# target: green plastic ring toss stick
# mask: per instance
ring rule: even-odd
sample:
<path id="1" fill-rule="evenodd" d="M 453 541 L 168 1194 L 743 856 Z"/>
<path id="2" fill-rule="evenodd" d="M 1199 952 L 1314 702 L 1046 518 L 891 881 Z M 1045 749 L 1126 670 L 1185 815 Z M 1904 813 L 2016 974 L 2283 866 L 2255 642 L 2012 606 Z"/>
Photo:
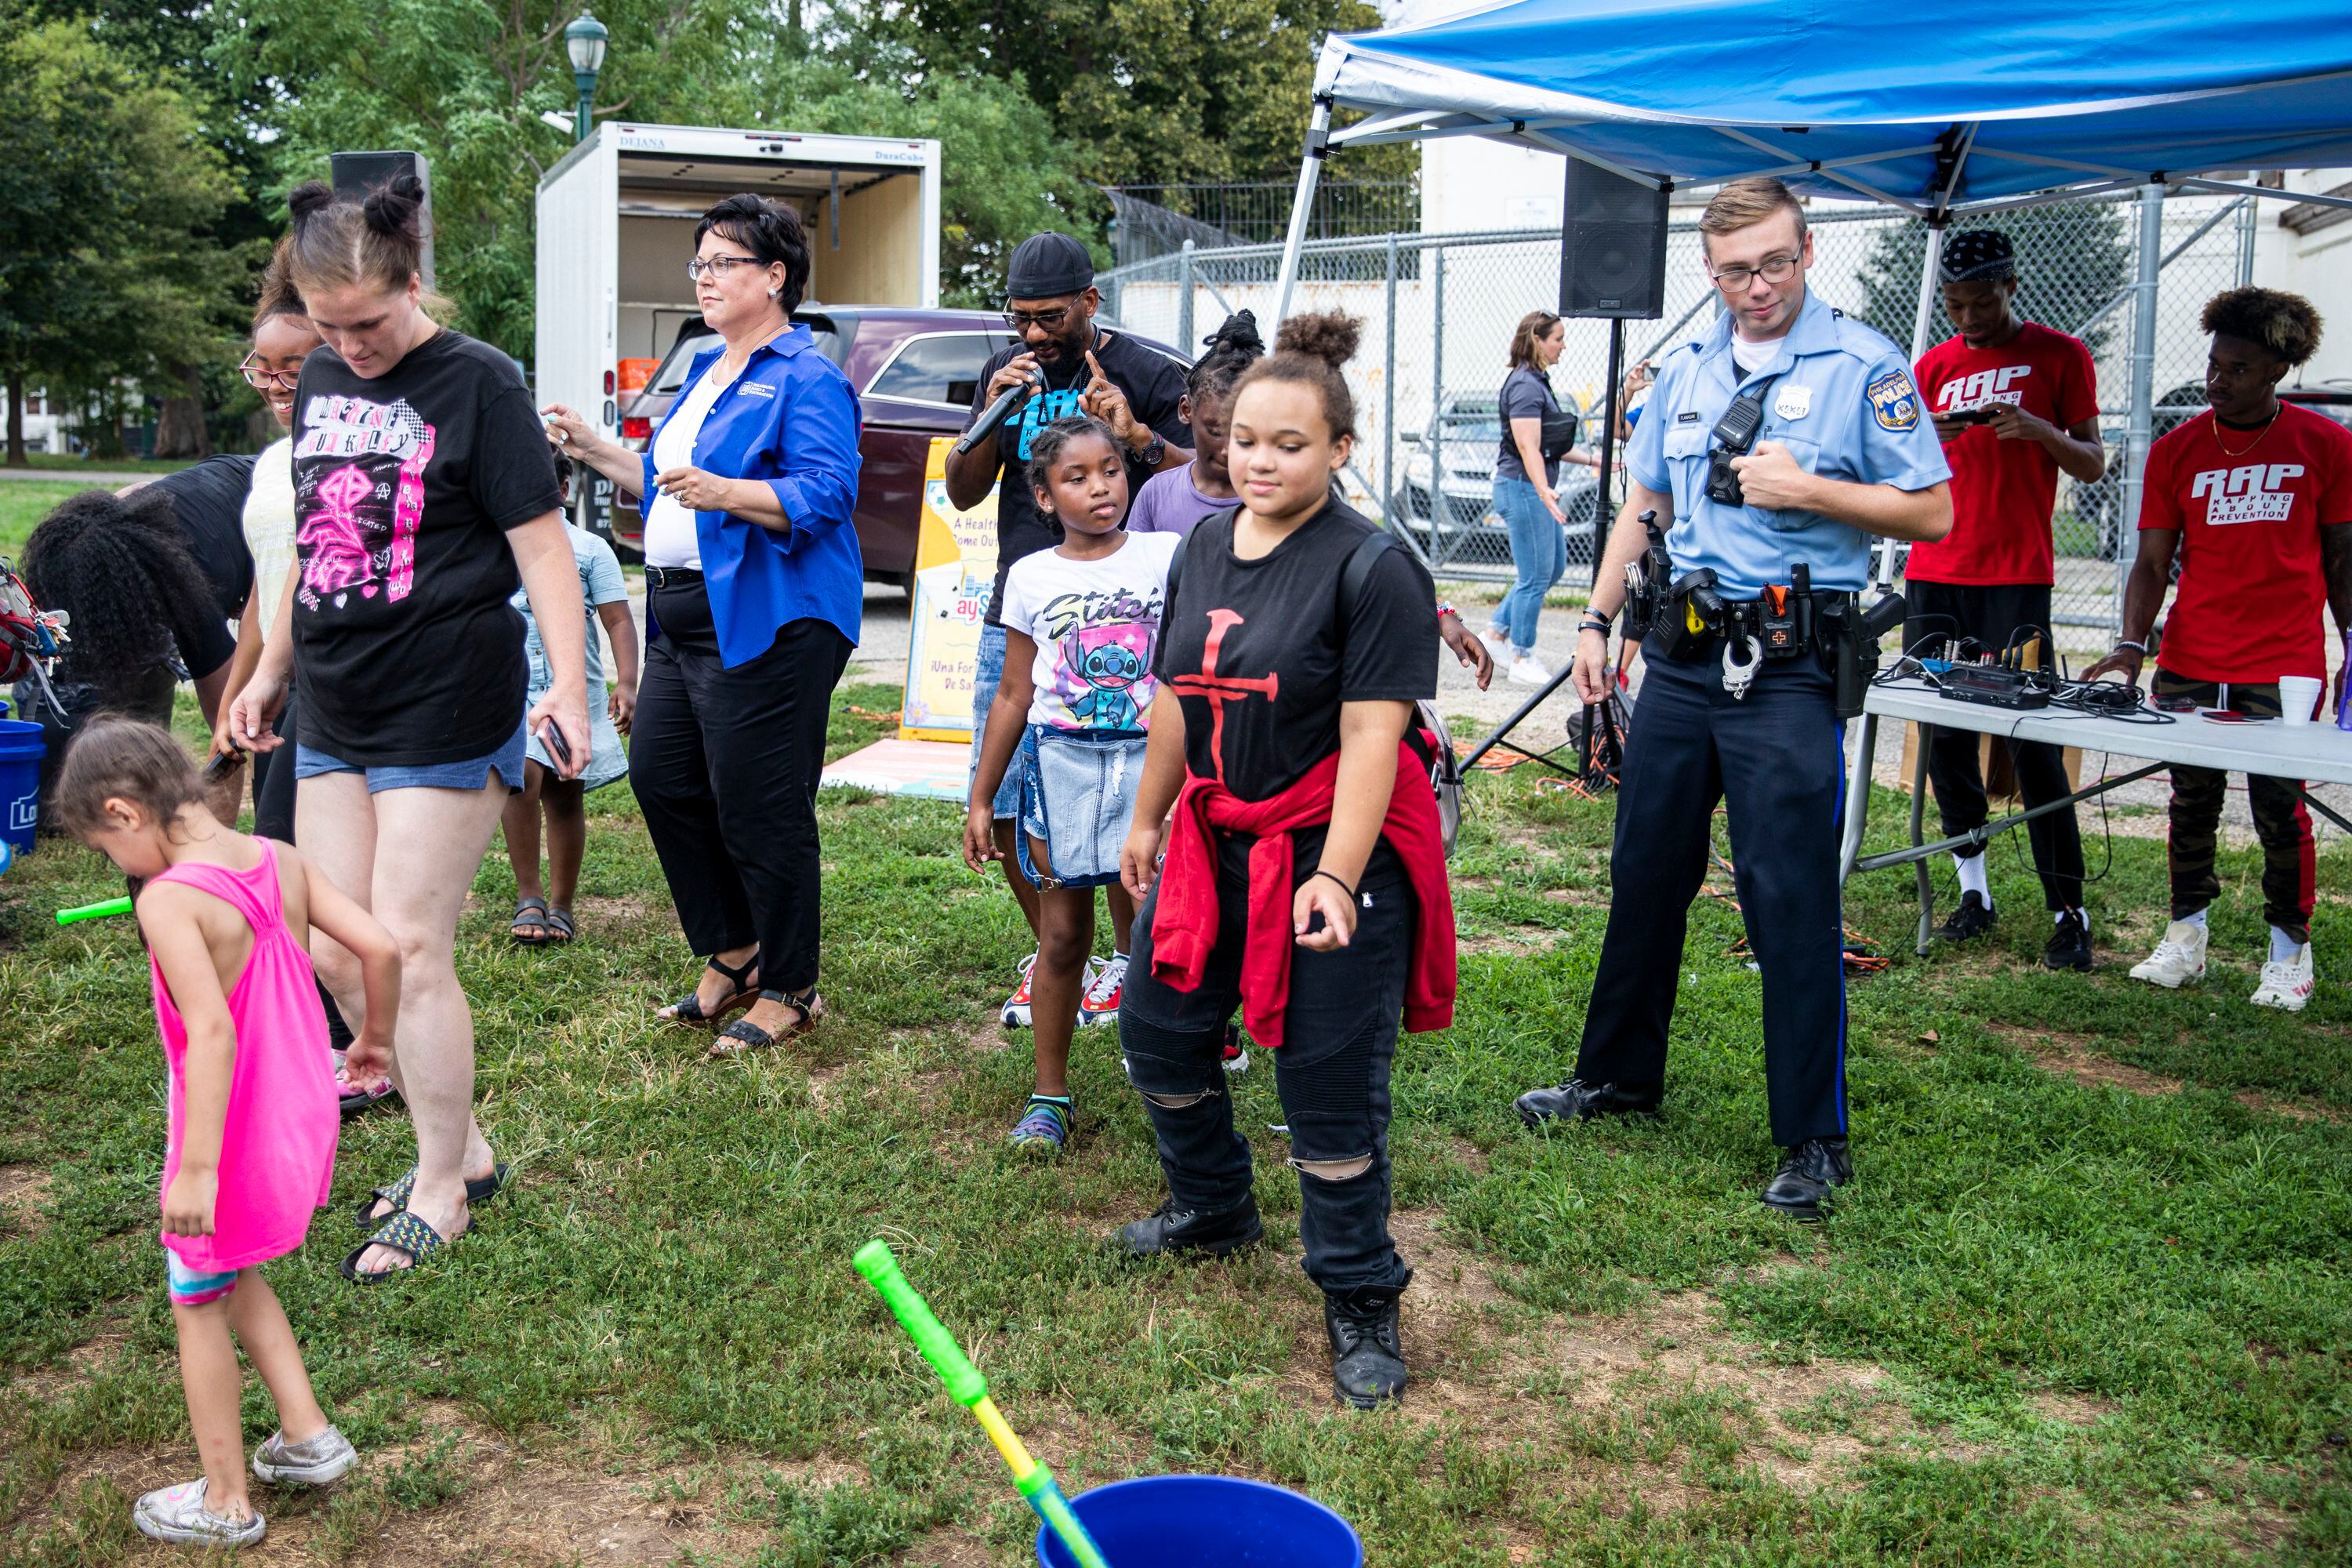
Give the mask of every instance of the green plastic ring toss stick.
<path id="1" fill-rule="evenodd" d="M 131 899 L 127 896 L 100 902 L 57 911 L 56 920 L 59 927 L 88 920 L 106 918 L 131 913 L 133 907 Z"/>
<path id="2" fill-rule="evenodd" d="M 879 1294 L 922 1355 L 941 1378 L 951 1396 L 973 1413 L 1013 1473 L 1016 1489 L 1059 1538 L 1081 1568 L 1109 1568 L 1105 1558 L 1071 1508 L 1047 1467 L 1036 1461 L 1004 1421 L 988 1394 L 986 1379 L 961 1352 L 952 1336 L 907 1279 L 887 1243 L 877 1238 L 858 1249 L 852 1259 L 856 1268 Z"/>

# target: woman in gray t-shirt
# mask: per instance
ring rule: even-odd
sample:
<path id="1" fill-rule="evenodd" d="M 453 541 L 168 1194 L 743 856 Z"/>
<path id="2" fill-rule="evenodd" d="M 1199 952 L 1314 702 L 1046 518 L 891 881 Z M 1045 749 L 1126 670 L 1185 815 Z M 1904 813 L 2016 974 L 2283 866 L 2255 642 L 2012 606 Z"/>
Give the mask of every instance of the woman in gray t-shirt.
<path id="1" fill-rule="evenodd" d="M 1538 622 L 1545 596 L 1564 574 L 1566 563 L 1565 515 L 1556 490 L 1559 462 L 1543 460 L 1542 447 L 1544 418 L 1560 412 L 1547 375 L 1565 347 L 1565 323 L 1558 314 L 1539 310 L 1524 316 L 1512 335 L 1509 371 L 1499 395 L 1500 441 L 1494 488 L 1494 502 L 1507 530 L 1517 577 L 1514 586 L 1496 608 L 1488 640 L 1508 644 L 1513 652 L 1508 677 L 1517 683 L 1542 686 L 1551 676 L 1534 656 Z M 1571 451 L 1570 461 L 1587 460 Z"/>

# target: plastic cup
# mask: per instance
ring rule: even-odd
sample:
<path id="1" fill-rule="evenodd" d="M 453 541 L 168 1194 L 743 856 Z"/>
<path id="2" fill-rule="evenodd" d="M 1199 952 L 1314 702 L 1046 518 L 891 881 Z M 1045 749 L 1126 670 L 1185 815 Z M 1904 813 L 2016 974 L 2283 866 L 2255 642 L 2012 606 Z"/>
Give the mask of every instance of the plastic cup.
<path id="1" fill-rule="evenodd" d="M 2325 684 L 2321 679 L 2304 677 L 2283 677 L 2278 681 L 2284 722 L 2291 726 L 2311 724 Z"/>
<path id="2" fill-rule="evenodd" d="M 1321 1503 L 1285 1489 L 1238 1478 L 1186 1475 L 1135 1479 L 1095 1488 L 1070 1501 L 1112 1568 L 1361 1568 L 1364 1559 L 1360 1539 L 1343 1519 Z M 1045 1568 L 1073 1568 L 1072 1558 L 1050 1530 L 1041 1527 L 1036 1544 L 1037 1562 Z"/>

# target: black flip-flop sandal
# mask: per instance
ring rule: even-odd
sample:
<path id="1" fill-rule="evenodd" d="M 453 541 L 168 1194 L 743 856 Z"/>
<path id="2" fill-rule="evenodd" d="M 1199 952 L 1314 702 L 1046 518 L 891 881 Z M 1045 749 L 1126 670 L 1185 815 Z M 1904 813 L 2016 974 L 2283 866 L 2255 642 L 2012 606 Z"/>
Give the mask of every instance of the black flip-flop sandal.
<path id="1" fill-rule="evenodd" d="M 734 1057 L 766 1048 L 812 1031 L 824 1015 L 825 1005 L 814 986 L 796 995 L 767 989 L 760 993 L 761 999 L 778 1001 L 795 1010 L 800 1016 L 779 1032 L 772 1033 L 751 1024 L 747 1019 L 738 1019 L 724 1029 L 711 1046 L 709 1055 L 715 1059 Z"/>
<path id="2" fill-rule="evenodd" d="M 555 946 L 568 945 L 575 939 L 577 932 L 576 923 L 570 910 L 550 908 L 546 921 L 549 935 L 545 940 L 545 945 Z"/>
<path id="3" fill-rule="evenodd" d="M 395 1215 L 404 1212 L 413 1193 L 419 1170 L 413 1164 L 391 1186 L 375 1188 L 361 1203 L 354 1215 L 357 1227 L 363 1230 L 382 1225 Z M 509 1183 L 511 1168 L 505 1163 L 495 1163 L 492 1174 L 484 1178 L 467 1180 L 465 1184 L 468 1211 L 498 1196 Z M 371 1213 L 378 1201 L 391 1202 L 394 1206 L 383 1215 Z"/>
<path id="4" fill-rule="evenodd" d="M 404 1209 L 388 1217 L 368 1239 L 362 1242 L 342 1259 L 338 1269 L 345 1279 L 362 1285 L 373 1285 L 398 1275 L 413 1273 L 425 1259 L 449 1247 L 470 1232 L 471 1226 L 454 1237 L 446 1237 L 423 1220 Z M 382 1246 L 409 1257 L 410 1267 L 362 1272 L 357 1267 L 359 1260 L 372 1247 Z"/>
<path id="5" fill-rule="evenodd" d="M 536 896 L 519 899 L 515 913 L 509 923 L 509 939 L 517 945 L 534 947 L 544 945 L 550 939 L 549 908 L 545 900 Z M 538 935 L 525 934 L 529 929 L 536 929 Z"/>
<path id="6" fill-rule="evenodd" d="M 751 1005 L 761 994 L 759 986 L 746 984 L 746 979 L 758 969 L 758 955 L 738 966 L 729 966 L 713 957 L 707 962 L 707 968 L 722 975 L 732 984 L 735 990 L 710 1012 L 705 1012 L 695 991 L 670 1005 L 666 1014 L 667 1021 L 699 1027 L 716 1027 L 730 1013 Z"/>

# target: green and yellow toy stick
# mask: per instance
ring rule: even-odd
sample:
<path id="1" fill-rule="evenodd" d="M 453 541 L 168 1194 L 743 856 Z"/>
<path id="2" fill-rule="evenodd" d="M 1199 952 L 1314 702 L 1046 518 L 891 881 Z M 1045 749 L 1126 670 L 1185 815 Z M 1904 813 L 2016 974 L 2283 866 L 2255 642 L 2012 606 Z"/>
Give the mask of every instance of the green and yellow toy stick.
<path id="1" fill-rule="evenodd" d="M 1045 1522 L 1055 1531 L 1080 1568 L 1109 1568 L 1103 1555 L 1069 1505 L 1049 1469 L 1032 1457 L 989 1398 L 986 1379 L 962 1352 L 954 1339 L 904 1276 L 887 1243 L 877 1238 L 859 1248 L 852 1259 L 859 1273 L 877 1289 L 919 1352 L 943 1381 L 950 1395 L 971 1411 L 1011 1468 L 1017 1489 Z"/>
<path id="2" fill-rule="evenodd" d="M 58 910 L 56 916 L 57 922 L 60 927 L 88 920 L 106 918 L 131 913 L 133 908 L 132 899 L 126 896 L 92 904 Z"/>

